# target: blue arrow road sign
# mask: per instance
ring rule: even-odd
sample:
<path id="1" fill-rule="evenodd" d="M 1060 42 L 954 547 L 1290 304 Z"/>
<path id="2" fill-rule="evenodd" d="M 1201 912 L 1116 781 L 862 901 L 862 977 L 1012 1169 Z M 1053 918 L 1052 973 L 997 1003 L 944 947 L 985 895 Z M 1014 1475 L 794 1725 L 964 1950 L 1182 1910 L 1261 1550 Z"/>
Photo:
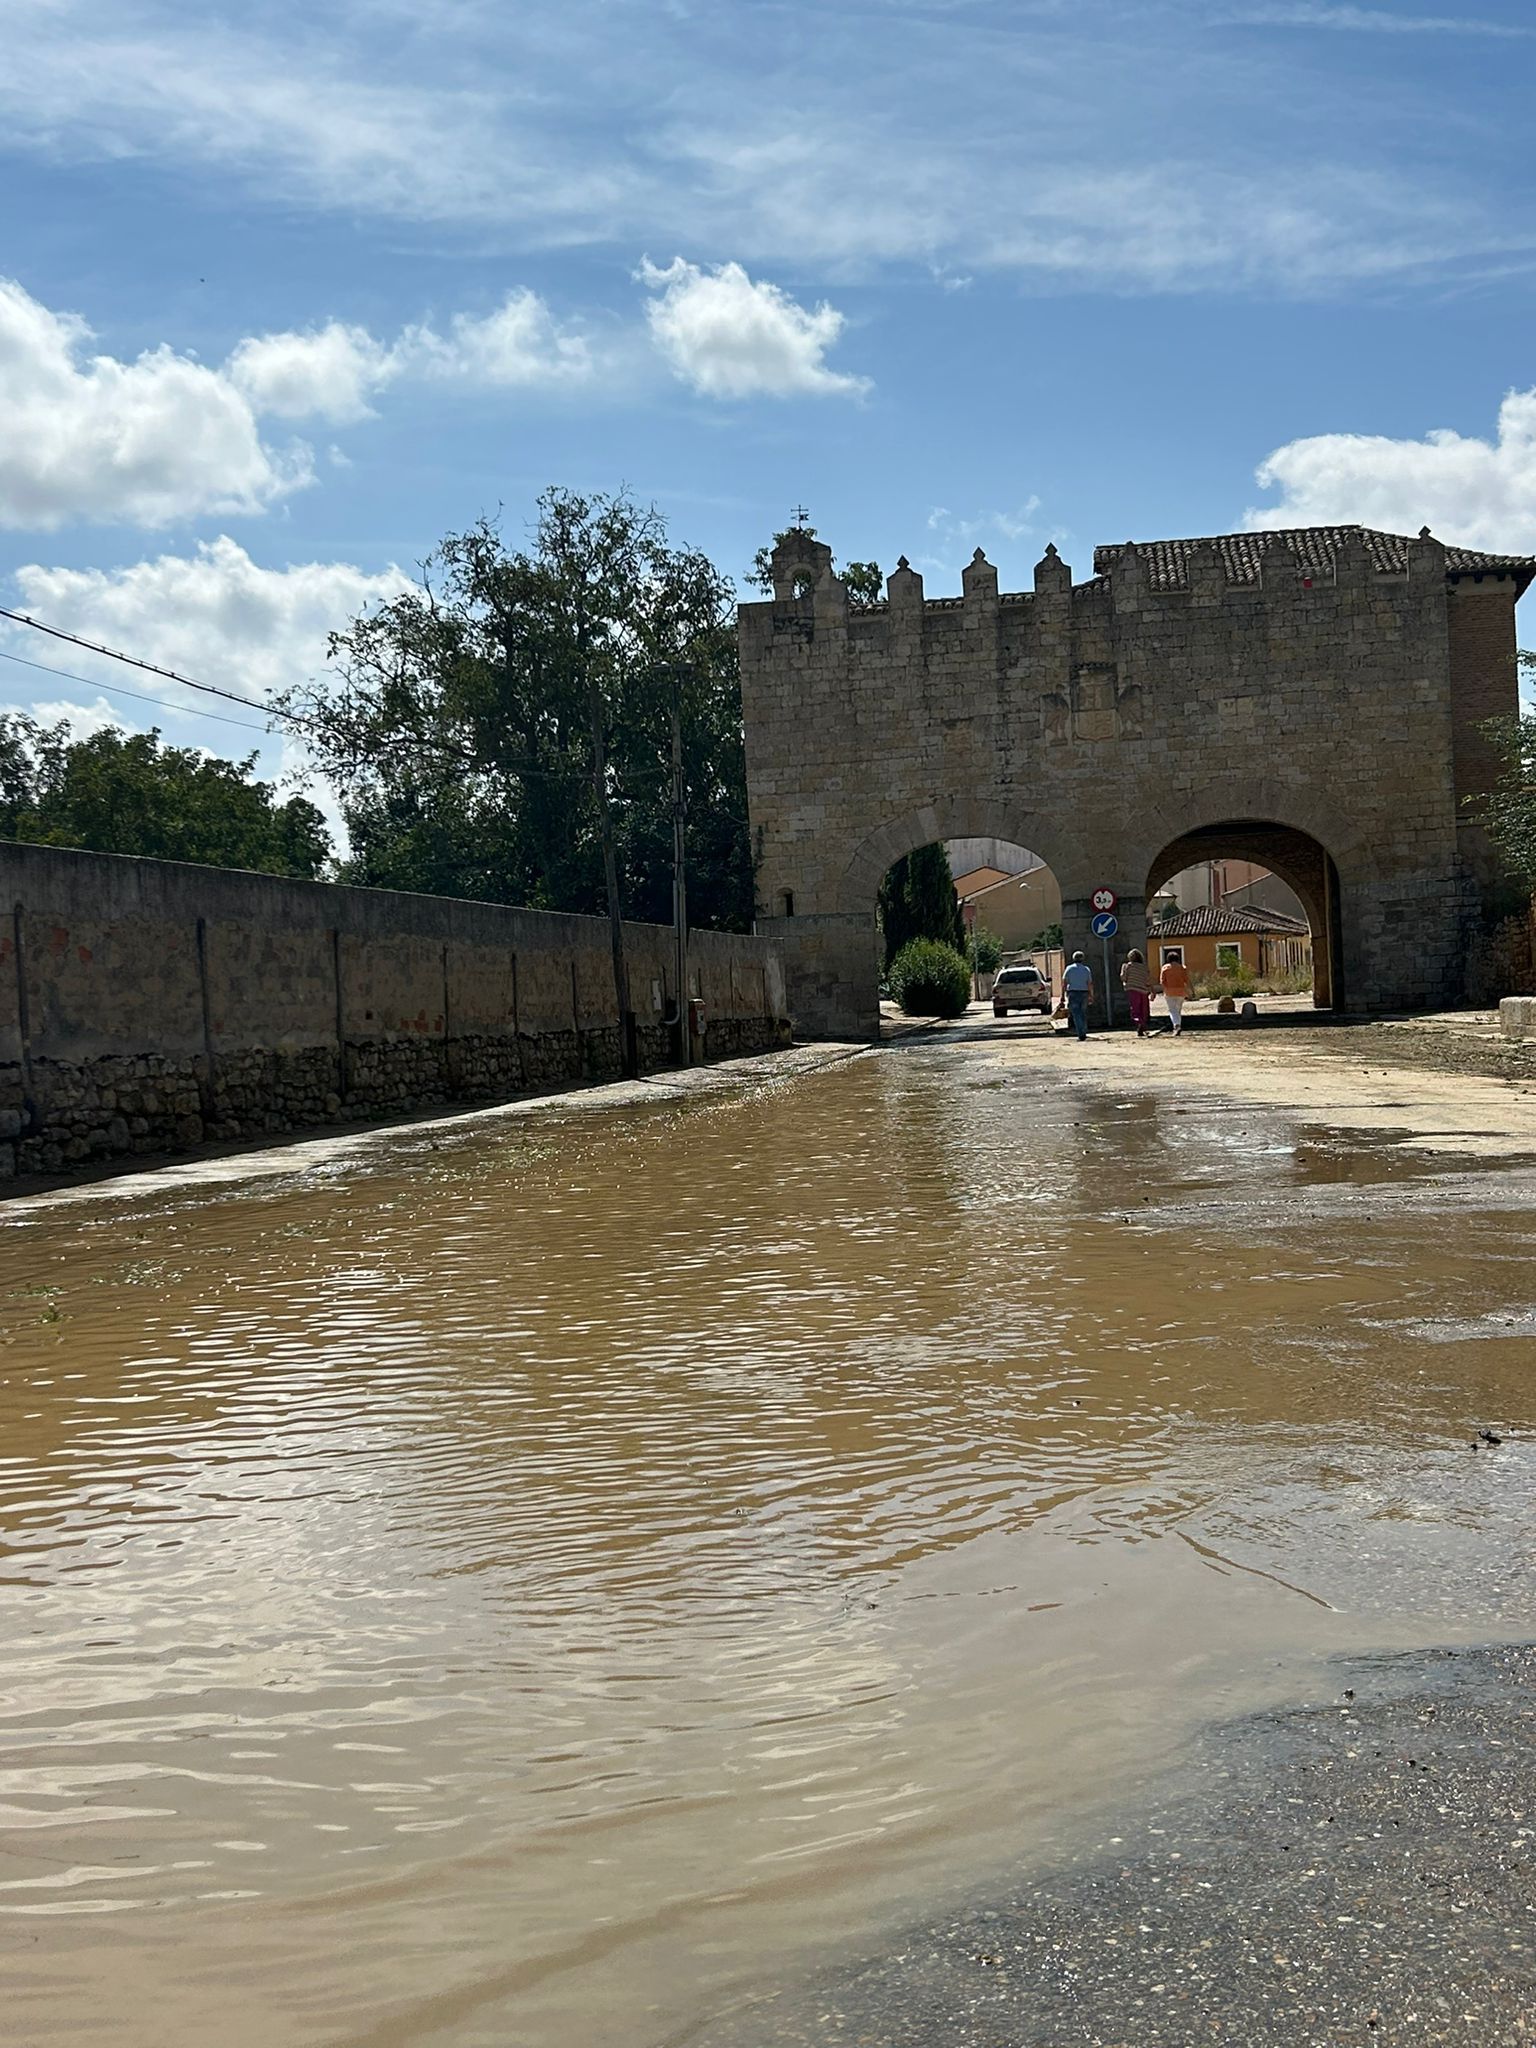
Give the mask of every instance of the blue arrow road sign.
<path id="1" fill-rule="evenodd" d="M 1102 939 L 1110 939 L 1118 933 L 1118 919 L 1113 913 L 1097 913 L 1092 919 L 1091 928 L 1093 935 Z"/>

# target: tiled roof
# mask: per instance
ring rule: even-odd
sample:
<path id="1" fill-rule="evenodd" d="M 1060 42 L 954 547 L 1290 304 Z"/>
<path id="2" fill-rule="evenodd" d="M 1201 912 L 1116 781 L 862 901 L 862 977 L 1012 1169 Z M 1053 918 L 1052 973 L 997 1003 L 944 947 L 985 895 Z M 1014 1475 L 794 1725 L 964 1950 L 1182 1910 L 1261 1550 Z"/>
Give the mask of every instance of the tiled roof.
<path id="1" fill-rule="evenodd" d="M 1310 927 L 1303 921 L 1281 911 L 1230 906 L 1200 906 L 1176 913 L 1148 925 L 1149 935 L 1158 939 L 1235 936 L 1241 934 L 1265 934 L 1283 936 L 1308 936 Z"/>
<path id="2" fill-rule="evenodd" d="M 1104 545 L 1095 549 L 1094 566 L 1097 573 L 1111 572 L 1119 555 L 1134 546 L 1155 588 L 1183 588 L 1187 582 L 1187 558 L 1196 550 L 1215 549 L 1230 583 L 1257 584 L 1262 556 L 1276 544 L 1286 544 L 1296 556 L 1302 573 L 1332 575 L 1335 551 L 1350 536 L 1360 536 L 1373 567 L 1380 573 L 1406 573 L 1410 543 L 1409 537 L 1353 525 L 1257 531 L 1207 537 Z M 1493 573 L 1513 574 L 1523 590 L 1536 574 L 1536 561 L 1528 557 L 1490 554 L 1453 546 L 1445 547 L 1447 572 L 1453 575 Z"/>

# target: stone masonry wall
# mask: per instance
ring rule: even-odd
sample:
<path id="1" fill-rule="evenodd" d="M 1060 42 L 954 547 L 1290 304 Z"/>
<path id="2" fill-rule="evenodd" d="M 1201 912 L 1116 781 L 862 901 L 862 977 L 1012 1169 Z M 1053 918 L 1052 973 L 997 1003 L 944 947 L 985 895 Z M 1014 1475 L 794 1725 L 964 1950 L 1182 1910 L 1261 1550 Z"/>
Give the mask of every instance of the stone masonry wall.
<path id="1" fill-rule="evenodd" d="M 1194 841 L 1210 857 L 1243 849 L 1306 889 L 1328 971 L 1323 998 L 1374 1011 L 1453 1003 L 1464 995 L 1469 931 L 1490 891 L 1486 867 L 1474 874 L 1461 798 L 1489 772 L 1475 721 L 1514 706 L 1513 607 L 1533 565 L 1450 552 L 1435 540 L 1324 529 L 1099 549 L 1093 579 L 1079 584 L 1052 548 L 1037 567 L 1031 592 L 1000 595 L 996 570 L 977 551 L 958 598 L 925 601 L 921 579 L 902 561 L 882 606 L 852 612 L 824 544 L 791 533 L 774 556 L 775 598 L 740 608 L 750 807 L 759 855 L 760 930 L 783 945 L 797 1025 L 808 1034 L 872 1035 L 877 1026 L 873 908 L 880 877 L 895 858 L 934 839 L 997 836 L 1040 854 L 1060 882 L 1067 947 L 1087 945 L 1093 890 L 1116 890 L 1120 925 L 1112 968 L 1145 936 L 1145 903 L 1176 843 Z"/>
<path id="2" fill-rule="evenodd" d="M 241 1139 L 440 1103 L 486 1101 L 617 1077 L 622 1063 L 607 921 L 15 844 L 0 844 L 0 1176 L 60 1171 L 90 1162 L 181 1151 L 206 1139 Z M 714 1059 L 771 1049 L 790 1037 L 784 977 L 776 947 L 763 939 L 700 931 L 690 935 L 689 995 L 703 1000 L 705 1029 L 694 1056 Z M 653 1071 L 672 1060 L 676 957 L 669 928 L 626 925 L 626 945 L 643 1068 Z"/>

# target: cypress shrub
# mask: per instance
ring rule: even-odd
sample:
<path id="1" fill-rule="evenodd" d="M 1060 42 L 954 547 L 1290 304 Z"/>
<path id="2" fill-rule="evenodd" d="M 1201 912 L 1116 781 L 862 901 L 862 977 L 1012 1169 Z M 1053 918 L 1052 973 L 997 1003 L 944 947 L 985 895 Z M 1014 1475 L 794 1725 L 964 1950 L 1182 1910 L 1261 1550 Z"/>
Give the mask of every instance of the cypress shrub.
<path id="1" fill-rule="evenodd" d="M 917 938 L 904 945 L 892 960 L 888 973 L 888 983 L 897 1004 L 906 1014 L 951 1017 L 962 1015 L 970 1001 L 971 973 L 967 960 L 952 947 L 930 939 Z"/>

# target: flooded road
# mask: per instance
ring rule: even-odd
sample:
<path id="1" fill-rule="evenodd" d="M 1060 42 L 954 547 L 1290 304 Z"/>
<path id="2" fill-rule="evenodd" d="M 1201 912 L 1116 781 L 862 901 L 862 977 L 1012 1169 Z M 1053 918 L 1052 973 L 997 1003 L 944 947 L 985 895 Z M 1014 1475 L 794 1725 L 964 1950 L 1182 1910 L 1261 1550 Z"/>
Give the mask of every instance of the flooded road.
<path id="1" fill-rule="evenodd" d="M 663 2048 L 773 1981 L 1056 1847 L 1143 1784 L 1205 1718 L 1298 1695 L 1330 1651 L 1536 1635 L 1530 1427 L 1536 1186 L 1530 1169 L 1306 1126 L 1250 1102 L 1184 1101 L 993 1060 L 985 1043 L 898 1047 L 786 1083 L 624 1112 L 585 1108 L 403 1133 L 294 1173 L 0 1208 L 0 1922 L 9 2040 L 76 2047 L 367 2048 Z"/>

